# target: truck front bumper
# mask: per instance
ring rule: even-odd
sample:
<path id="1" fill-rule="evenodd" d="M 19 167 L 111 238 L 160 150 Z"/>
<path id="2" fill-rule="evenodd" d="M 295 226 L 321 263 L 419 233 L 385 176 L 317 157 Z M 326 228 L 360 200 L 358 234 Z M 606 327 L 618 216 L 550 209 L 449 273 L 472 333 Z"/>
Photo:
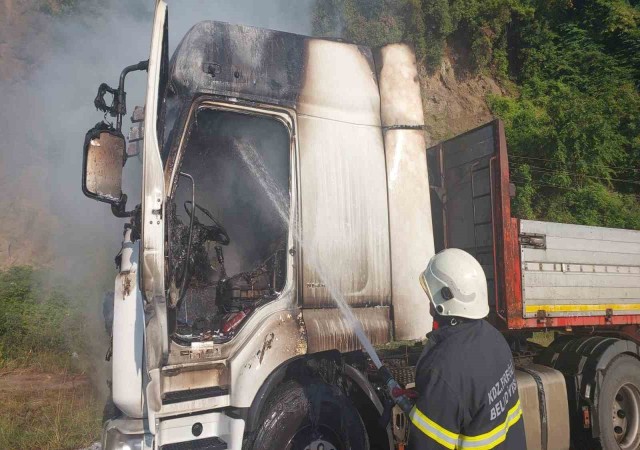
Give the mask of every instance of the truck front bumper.
<path id="1" fill-rule="evenodd" d="M 103 431 L 102 450 L 154 450 L 160 448 L 182 448 L 186 445 L 194 449 L 215 449 L 240 450 L 243 442 L 244 420 L 230 417 L 223 412 L 210 412 L 206 413 L 195 413 L 184 416 L 162 418 L 156 429 L 156 435 L 152 434 L 145 424 L 145 420 L 123 417 L 106 422 Z"/>
<path id="2" fill-rule="evenodd" d="M 153 450 L 153 435 L 145 430 L 144 422 L 142 419 L 122 418 L 111 420 L 106 422 L 103 430 L 102 446 L 102 450 Z"/>

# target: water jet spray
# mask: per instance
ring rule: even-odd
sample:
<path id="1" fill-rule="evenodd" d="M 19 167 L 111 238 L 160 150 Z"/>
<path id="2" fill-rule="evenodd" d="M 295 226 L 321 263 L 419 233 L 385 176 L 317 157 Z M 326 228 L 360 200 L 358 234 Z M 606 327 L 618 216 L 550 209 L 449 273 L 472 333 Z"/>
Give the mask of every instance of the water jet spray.
<path id="1" fill-rule="evenodd" d="M 402 389 L 389 370 L 381 361 L 371 342 L 366 335 L 362 326 L 333 279 L 327 275 L 319 261 L 313 258 L 314 252 L 308 252 L 309 256 L 307 261 L 313 268 L 323 283 L 340 311 L 352 328 L 361 345 L 372 361 L 388 390 L 389 395 L 393 400 L 404 412 L 409 413 L 413 406 L 410 396 L 406 390 Z M 287 197 L 280 190 L 277 184 L 271 177 L 261 157 L 251 143 L 243 142 L 238 144 L 238 149 L 243 161 L 258 181 L 269 197 L 284 224 L 288 224 L 290 220 L 289 213 L 289 207 Z M 293 224 L 289 228 L 294 234 L 296 240 L 304 249 L 304 243 L 298 227 Z"/>

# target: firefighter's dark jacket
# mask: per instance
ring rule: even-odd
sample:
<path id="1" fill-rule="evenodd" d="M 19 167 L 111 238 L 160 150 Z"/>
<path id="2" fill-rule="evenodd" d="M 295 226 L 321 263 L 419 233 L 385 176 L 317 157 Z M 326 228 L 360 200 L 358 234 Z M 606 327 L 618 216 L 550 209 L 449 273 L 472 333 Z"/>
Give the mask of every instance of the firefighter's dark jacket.
<path id="1" fill-rule="evenodd" d="M 429 334 L 429 341 L 422 354 L 416 368 L 416 388 L 420 396 L 409 416 L 412 423 L 409 442 L 409 450 L 454 449 L 494 449 L 525 450 L 526 446 L 522 416 L 511 352 L 503 336 L 492 326 L 484 320 L 473 320 L 453 326 L 443 327 Z"/>

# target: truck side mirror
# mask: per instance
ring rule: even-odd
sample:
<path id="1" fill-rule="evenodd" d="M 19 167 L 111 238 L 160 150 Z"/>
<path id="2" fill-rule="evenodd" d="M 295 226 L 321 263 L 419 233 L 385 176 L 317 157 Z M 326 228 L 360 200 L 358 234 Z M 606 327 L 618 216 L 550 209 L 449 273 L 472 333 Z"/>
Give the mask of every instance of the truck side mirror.
<path id="1" fill-rule="evenodd" d="M 102 121 L 86 133 L 84 145 L 82 188 L 83 192 L 87 197 L 116 206 L 120 206 L 126 197 L 122 194 L 122 173 L 124 164 L 126 160 L 125 151 L 125 139 L 121 132 Z"/>

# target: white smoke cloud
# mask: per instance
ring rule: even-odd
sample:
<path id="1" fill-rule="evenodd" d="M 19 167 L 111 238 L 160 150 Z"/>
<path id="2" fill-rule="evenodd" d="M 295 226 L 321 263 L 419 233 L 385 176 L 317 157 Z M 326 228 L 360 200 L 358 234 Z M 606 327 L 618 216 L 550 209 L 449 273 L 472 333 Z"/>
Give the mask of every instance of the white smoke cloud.
<path id="1" fill-rule="evenodd" d="M 80 188 L 83 134 L 103 117 L 92 105 L 98 85 L 103 81 L 115 87 L 121 68 L 147 58 L 154 3 L 150 0 L 113 0 L 101 3 L 78 3 L 70 14 L 47 19 L 52 25 L 44 48 L 20 81 L 0 81 L 0 184 L 4 191 L 2 220 L 3 228 L 11 227 L 11 215 L 17 216 L 26 205 L 44 214 L 37 224 L 37 229 L 12 232 L 5 231 L 5 242 L 0 242 L 0 257 L 5 258 L 1 265 L 7 265 L 7 246 L 12 245 L 14 249 L 25 248 L 28 254 L 17 260 L 24 262 L 33 257 L 38 265 L 36 246 L 51 246 L 51 255 L 43 251 L 44 264 L 53 264 L 70 275 L 112 279 L 113 273 L 104 274 L 105 260 L 110 266 L 114 254 L 119 250 L 122 222 L 111 215 L 108 205 L 95 202 L 84 197 Z M 306 34 L 310 33 L 310 11 L 313 0 L 288 1 L 284 0 L 194 0 L 190 1 L 169 1 L 170 48 L 172 52 L 188 29 L 200 20 L 216 20 Z M 126 88 L 129 114 L 135 105 L 143 105 L 146 73 L 141 72 L 128 75 Z M 140 163 L 132 158 L 125 169 L 125 189 L 129 196 L 129 208 L 139 202 Z M 129 125 L 126 119 L 122 130 L 126 133 Z M 11 213 L 6 206 L 12 204 Z"/>
<path id="2" fill-rule="evenodd" d="M 81 191 L 82 146 L 85 132 L 102 119 L 102 114 L 95 110 L 93 102 L 99 83 L 104 82 L 116 87 L 121 68 L 148 58 L 154 4 L 152 0 L 115 0 L 105 1 L 87 0 L 76 4 L 73 11 L 57 16 L 42 15 L 35 23 L 43 24 L 44 29 L 24 32 L 16 36 L 15 49 L 33 49 L 16 57 L 13 62 L 19 62 L 18 79 L 0 80 L 0 267 L 16 264 L 44 265 L 87 292 L 87 308 L 99 318 L 104 291 L 112 289 L 115 272 L 113 259 L 120 247 L 123 220 L 112 217 L 109 206 L 86 198 Z M 169 1 L 170 51 L 174 50 L 188 29 L 200 20 L 216 20 L 306 34 L 311 32 L 310 11 L 314 0 L 194 0 L 190 1 Z M 133 157 L 125 166 L 125 190 L 129 196 L 128 208 L 133 208 L 140 200 L 140 162 Z M 144 100 L 146 73 L 129 74 L 126 85 L 128 116 L 135 105 L 142 105 Z M 125 136 L 129 126 L 128 118 L 122 126 Z M 12 65 L 12 60 L 0 59 L 0 64 Z"/>

